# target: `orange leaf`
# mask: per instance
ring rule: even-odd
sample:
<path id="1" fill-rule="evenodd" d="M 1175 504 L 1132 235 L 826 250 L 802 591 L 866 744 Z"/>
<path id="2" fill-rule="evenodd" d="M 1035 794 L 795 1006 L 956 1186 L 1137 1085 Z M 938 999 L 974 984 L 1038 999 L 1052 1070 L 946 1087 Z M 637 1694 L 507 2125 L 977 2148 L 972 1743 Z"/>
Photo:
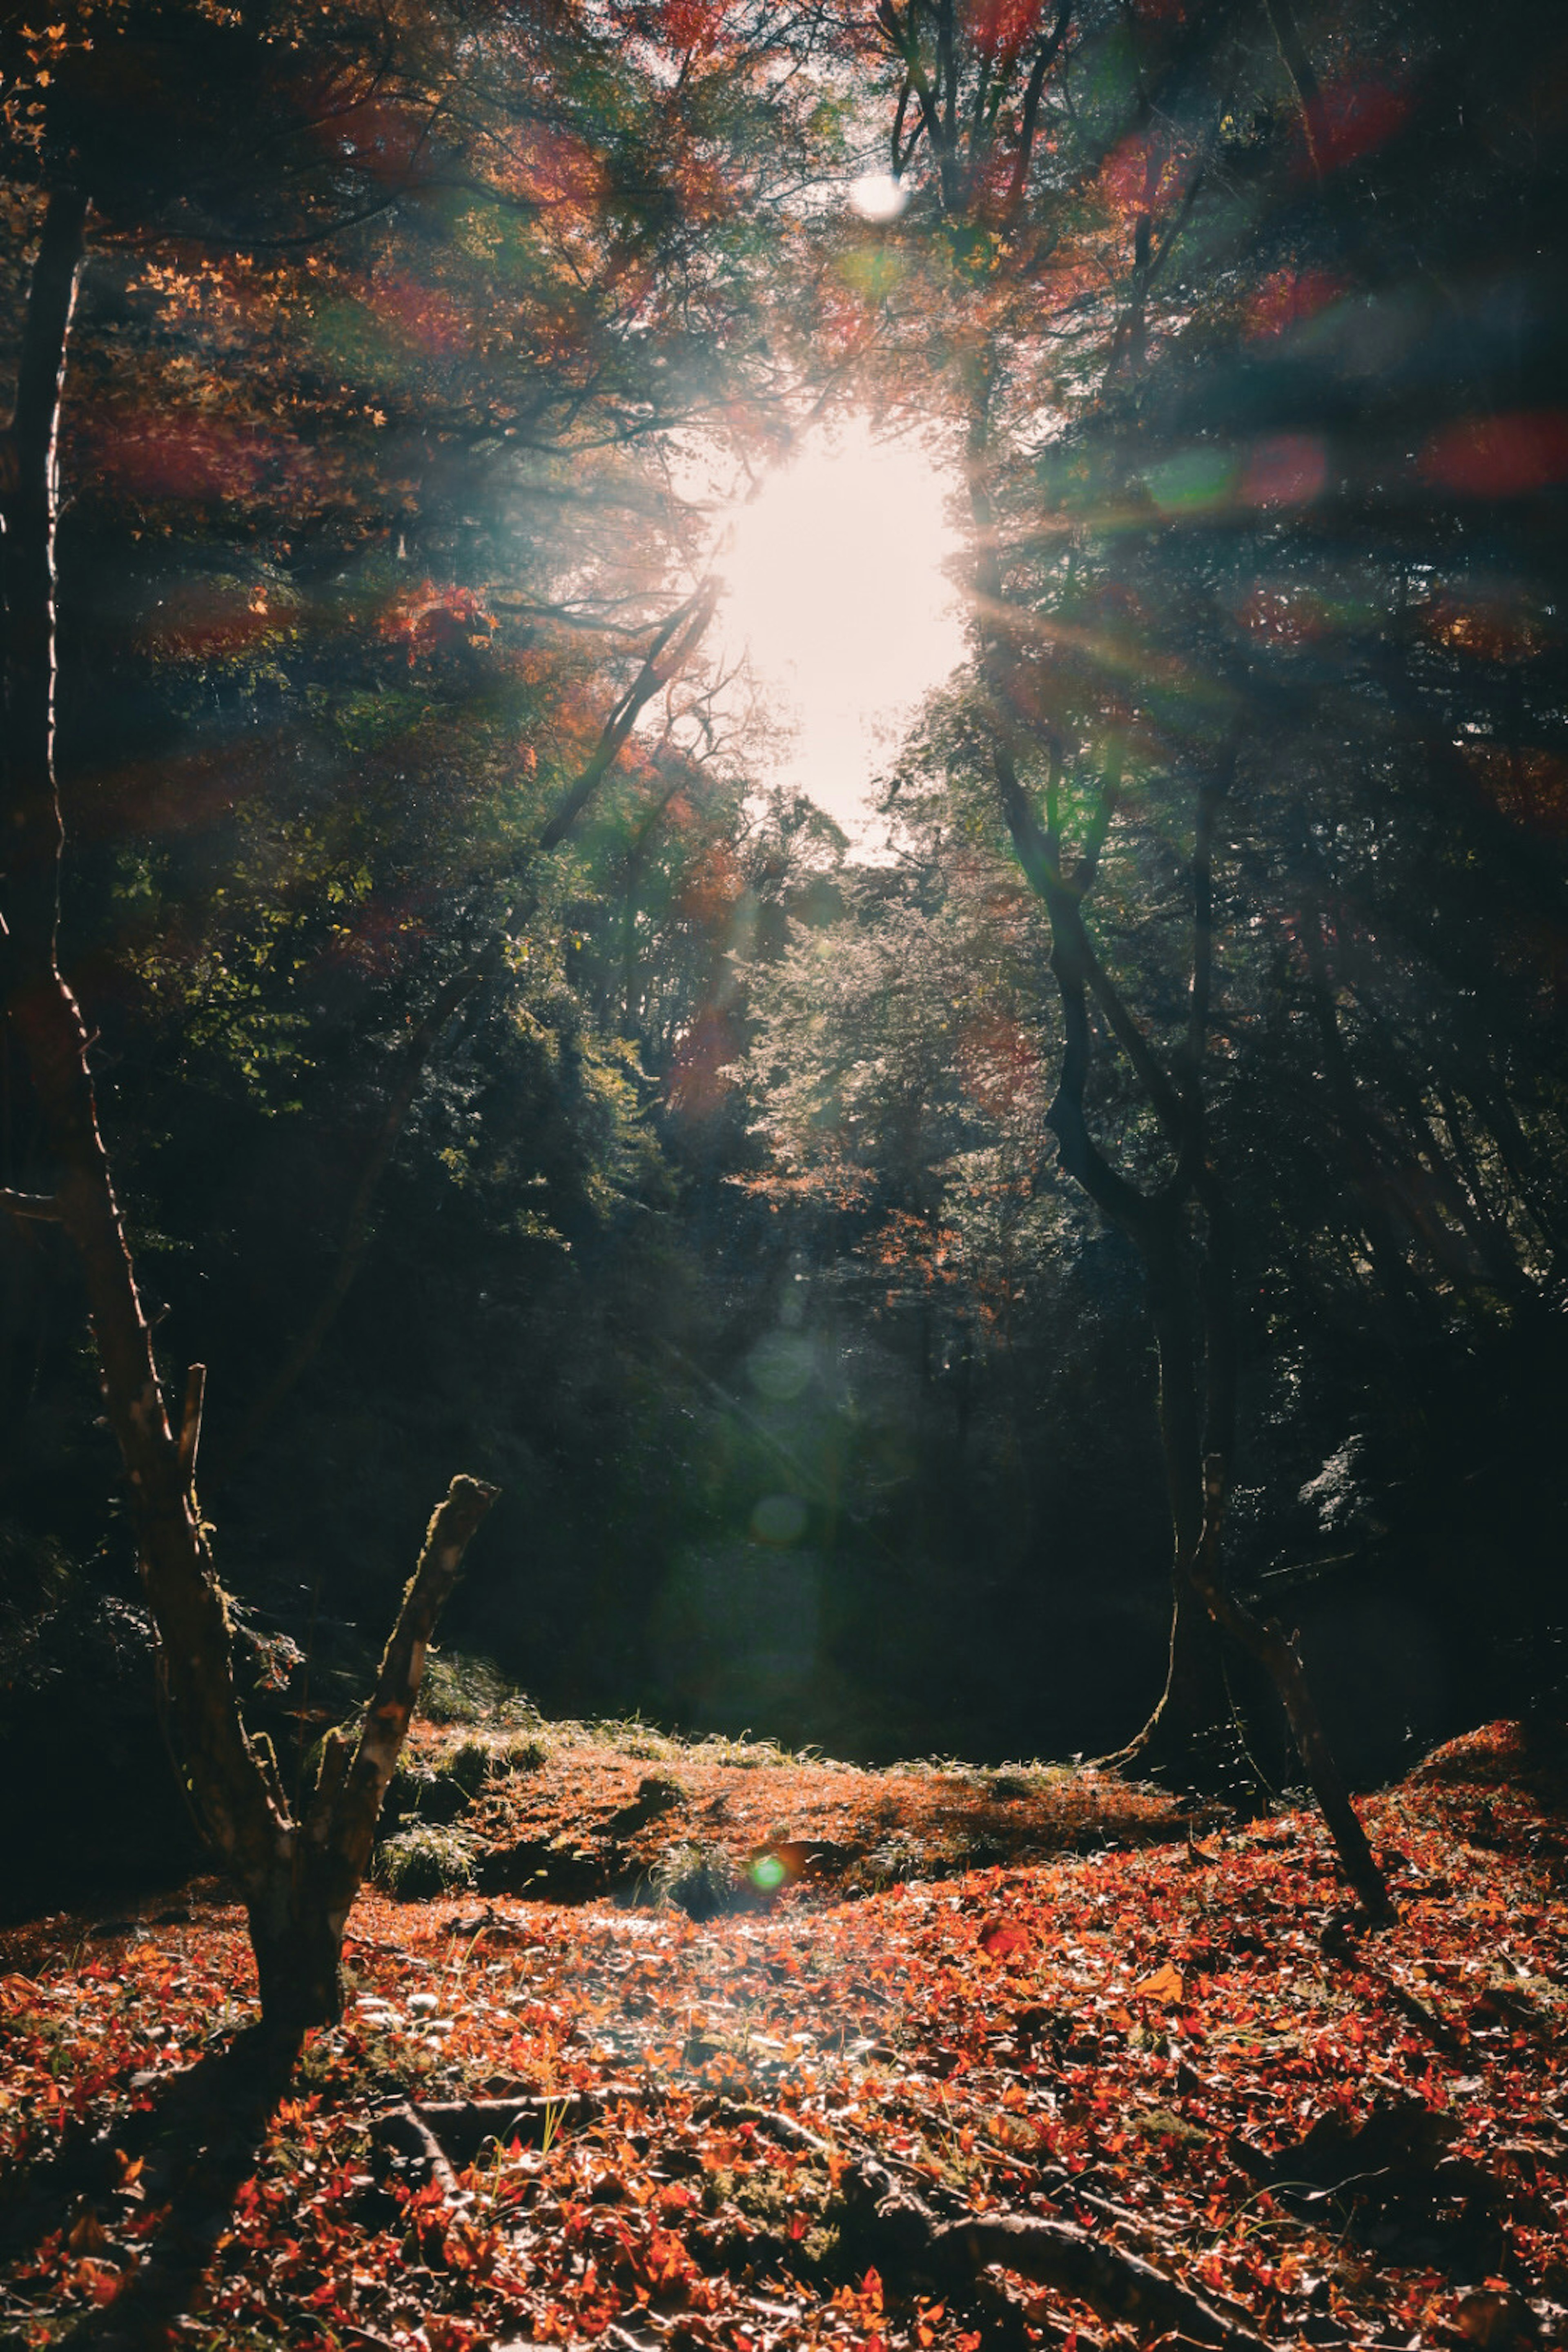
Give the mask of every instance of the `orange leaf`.
<path id="1" fill-rule="evenodd" d="M 982 1927 L 978 1939 L 982 1949 L 993 1959 L 1004 1958 L 1016 1952 L 1027 1949 L 1032 1940 L 1028 1930 L 996 1916 Z"/>
<path id="2" fill-rule="evenodd" d="M 1133 1989 L 1134 1997 L 1149 1998 L 1169 2005 L 1180 2004 L 1185 1995 L 1183 1977 L 1172 1963 L 1166 1962 L 1157 1972 L 1137 1983 Z"/>
<path id="3" fill-rule="evenodd" d="M 110 2242 L 95 2211 L 90 2208 L 77 2220 L 68 2235 L 66 2242 L 70 2251 L 79 2255 L 96 2254 Z"/>

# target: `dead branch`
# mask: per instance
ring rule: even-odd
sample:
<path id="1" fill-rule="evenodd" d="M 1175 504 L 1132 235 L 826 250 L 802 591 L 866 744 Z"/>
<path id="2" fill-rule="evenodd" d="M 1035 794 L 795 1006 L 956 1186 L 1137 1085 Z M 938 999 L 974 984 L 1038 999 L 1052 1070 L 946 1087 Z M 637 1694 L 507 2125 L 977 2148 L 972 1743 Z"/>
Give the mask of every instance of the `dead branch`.
<path id="1" fill-rule="evenodd" d="M 58 1222 L 62 1214 L 58 1202 L 51 1195 L 33 1194 L 0 1188 L 0 1208 L 15 1216 L 29 1220 Z"/>
<path id="2" fill-rule="evenodd" d="M 921 2197 L 896 2184 L 887 2168 L 867 2150 L 837 2147 L 790 2116 L 759 2107 L 731 2105 L 715 2110 L 715 2120 L 750 2123 L 784 2144 L 842 2165 L 853 2202 L 862 2207 L 861 2226 L 876 2242 L 879 2264 L 927 2273 L 957 2292 L 990 2265 L 996 2265 L 1089 2305 L 1100 2317 L 1160 2335 L 1174 2333 L 1225 2352 L 1271 2352 L 1241 2315 L 1198 2294 L 1154 2265 L 1068 2221 L 1013 2214 L 970 2215 L 941 2222 Z"/>

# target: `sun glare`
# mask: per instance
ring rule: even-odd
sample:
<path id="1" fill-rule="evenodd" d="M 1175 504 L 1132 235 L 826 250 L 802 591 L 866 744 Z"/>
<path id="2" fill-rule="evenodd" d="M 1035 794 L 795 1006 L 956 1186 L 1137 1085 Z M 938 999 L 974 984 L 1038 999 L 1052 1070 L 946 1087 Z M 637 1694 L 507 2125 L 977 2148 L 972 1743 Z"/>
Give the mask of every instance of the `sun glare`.
<path id="1" fill-rule="evenodd" d="M 897 722 L 960 664 L 965 649 L 957 593 L 942 569 L 955 548 L 945 509 L 948 485 L 932 452 L 910 441 L 879 442 L 866 421 L 858 419 L 831 435 L 817 433 L 737 516 L 731 548 L 721 567 L 727 583 L 726 634 L 732 646 L 748 647 L 753 674 L 774 711 L 792 734 L 776 769 L 854 834 L 868 822 L 868 790 Z"/>
<path id="2" fill-rule="evenodd" d="M 870 222 L 884 222 L 897 217 L 903 210 L 908 200 L 907 191 L 899 179 L 888 173 L 867 173 L 856 180 L 848 189 L 851 208 L 861 217 Z"/>

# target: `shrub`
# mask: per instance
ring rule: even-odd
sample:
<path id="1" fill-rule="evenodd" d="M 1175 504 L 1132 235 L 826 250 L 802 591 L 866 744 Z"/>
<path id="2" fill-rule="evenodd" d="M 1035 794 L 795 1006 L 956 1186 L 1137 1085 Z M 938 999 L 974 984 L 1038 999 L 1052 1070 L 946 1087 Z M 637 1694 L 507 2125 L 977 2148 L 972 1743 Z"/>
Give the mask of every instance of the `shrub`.
<path id="1" fill-rule="evenodd" d="M 734 1860 L 721 1848 L 687 1843 L 668 1848 L 651 1874 L 651 1885 L 658 1899 L 675 1906 L 698 1923 L 710 1919 L 732 1906 L 741 1885 L 741 1873 Z"/>
<path id="2" fill-rule="evenodd" d="M 476 1838 L 453 1827 L 420 1822 L 400 1830 L 377 1847 L 373 1864 L 373 1877 L 395 1900 L 416 1901 L 473 1886 L 479 1847 Z"/>
<path id="3" fill-rule="evenodd" d="M 437 1760 L 435 1769 L 438 1775 L 453 1782 L 469 1797 L 476 1796 L 494 1769 L 495 1752 L 489 1744 L 479 1738 L 468 1738 Z"/>
<path id="4" fill-rule="evenodd" d="M 524 1726 L 537 1725 L 542 1719 L 531 1701 L 502 1675 L 491 1661 L 453 1651 L 427 1654 L 419 1703 L 420 1712 L 432 1723 L 474 1725 L 490 1722 Z"/>

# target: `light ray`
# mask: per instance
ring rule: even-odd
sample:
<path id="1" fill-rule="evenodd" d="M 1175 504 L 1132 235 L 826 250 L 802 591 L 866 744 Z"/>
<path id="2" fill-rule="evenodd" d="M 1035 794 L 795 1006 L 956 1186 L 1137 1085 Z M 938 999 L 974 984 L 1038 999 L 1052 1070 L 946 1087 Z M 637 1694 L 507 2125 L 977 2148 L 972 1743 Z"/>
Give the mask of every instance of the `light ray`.
<path id="1" fill-rule="evenodd" d="M 966 654 L 959 598 L 944 570 L 958 544 L 946 513 L 950 485 L 936 456 L 910 440 L 878 442 L 868 421 L 858 418 L 831 435 L 820 430 L 736 517 L 731 545 L 721 566 L 728 587 L 722 623 L 731 644 L 747 646 L 757 682 L 791 737 L 779 750 L 775 774 L 803 790 L 852 834 L 868 821 L 868 792 L 887 740 L 926 692 L 942 684 Z"/>

